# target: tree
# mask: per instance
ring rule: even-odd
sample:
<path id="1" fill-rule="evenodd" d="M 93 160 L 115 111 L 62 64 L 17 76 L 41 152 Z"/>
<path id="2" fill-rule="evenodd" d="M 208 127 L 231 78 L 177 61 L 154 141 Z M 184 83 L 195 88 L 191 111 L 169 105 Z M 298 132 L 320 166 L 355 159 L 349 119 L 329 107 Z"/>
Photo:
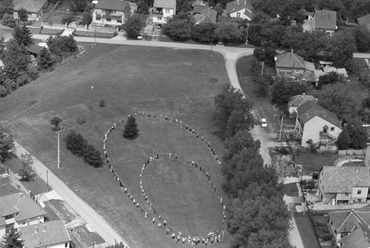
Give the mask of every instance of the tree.
<path id="1" fill-rule="evenodd" d="M 178 12 L 189 12 L 191 9 L 191 5 L 189 1 L 187 0 L 176 0 L 177 13 Z"/>
<path id="2" fill-rule="evenodd" d="M 192 30 L 194 26 L 194 22 L 189 14 L 183 12 L 177 15 L 176 15 L 165 24 L 163 29 L 165 34 L 171 39 L 175 41 L 184 41 L 190 39 L 192 35 Z"/>
<path id="3" fill-rule="evenodd" d="M 1 21 L 6 14 L 10 15 L 13 15 L 13 0 L 0 0 L 0 19 Z"/>
<path id="4" fill-rule="evenodd" d="M 106 246 L 106 248 L 125 248 L 125 245 L 121 242 L 119 243 L 115 243 L 115 245 Z"/>
<path id="5" fill-rule="evenodd" d="M 54 117 L 54 118 L 50 120 L 50 124 L 54 126 L 52 129 L 54 131 L 60 131 L 61 129 L 59 126 L 62 121 L 62 119 L 58 117 Z"/>
<path id="6" fill-rule="evenodd" d="M 78 47 L 76 42 L 72 35 L 68 36 L 60 36 L 54 37 L 50 36 L 47 40 L 47 44 L 50 51 L 52 55 L 55 55 L 59 57 L 68 56 L 71 54 L 75 53 L 78 51 Z"/>
<path id="7" fill-rule="evenodd" d="M 88 145 L 85 147 L 84 156 L 84 161 L 90 165 L 97 168 L 97 167 L 101 167 L 103 164 L 103 160 L 101 157 L 101 156 L 100 152 L 95 149 L 94 146 L 90 145 Z"/>
<path id="8" fill-rule="evenodd" d="M 5 14 L 2 19 L 1 24 L 9 27 L 14 29 L 15 28 L 17 24 L 16 25 L 16 20 L 14 19 L 13 14 Z"/>
<path id="9" fill-rule="evenodd" d="M 212 119 L 214 124 L 214 128 L 215 128 L 213 132 L 223 140 L 229 136 L 230 132 L 229 128 L 231 128 L 229 122 L 230 117 L 234 111 L 242 111 L 237 114 L 239 116 L 242 112 L 245 118 L 245 129 L 250 130 L 255 124 L 255 122 L 251 111 L 252 111 L 253 103 L 244 98 L 241 92 L 228 84 L 222 88 L 222 92 L 215 97 L 215 109 L 212 115 Z M 235 133 L 235 130 L 230 133 Z"/>
<path id="10" fill-rule="evenodd" d="M 23 22 L 27 22 L 28 18 L 27 10 L 23 8 L 19 8 L 21 9 L 18 9 L 18 16 L 19 20 Z"/>
<path id="11" fill-rule="evenodd" d="M 336 143 L 339 149 L 341 150 L 345 150 L 349 148 L 351 144 L 351 140 L 349 136 L 348 132 L 346 128 L 344 128 L 337 138 L 337 142 Z"/>
<path id="12" fill-rule="evenodd" d="M 355 40 L 357 51 L 362 52 L 366 52 L 370 50 L 370 33 L 365 26 L 358 26 L 353 29 L 353 35 Z"/>
<path id="13" fill-rule="evenodd" d="M 330 72 L 326 74 L 319 77 L 318 86 L 319 90 L 320 89 L 325 85 L 332 84 L 339 82 L 342 82 L 342 77 L 336 72 Z"/>
<path id="14" fill-rule="evenodd" d="M 79 134 L 72 130 L 67 135 L 65 139 L 67 149 L 69 149 L 73 154 L 81 157 L 85 155 L 84 154 L 86 150 L 87 145 L 87 141 L 85 140 L 81 134 Z"/>
<path id="15" fill-rule="evenodd" d="M 12 227 L 11 231 L 3 236 L 3 240 L 0 244 L 0 248 L 23 248 L 24 246 L 24 240 L 22 240 L 20 232 L 13 228 Z"/>
<path id="16" fill-rule="evenodd" d="M 327 51 L 328 54 L 330 54 L 329 58 L 333 61 L 333 65 L 338 68 L 343 68 L 343 67 L 347 68 L 346 66 L 348 62 L 348 61 L 352 60 L 353 56 L 353 54 L 356 50 L 356 44 L 355 39 L 351 31 L 347 30 L 342 30 L 344 31 L 339 31 L 334 33 L 334 35 L 330 37 L 330 46 L 328 50 Z"/>
<path id="17" fill-rule="evenodd" d="M 360 109 L 360 104 L 358 96 L 352 94 L 350 87 L 351 86 L 340 83 L 334 83 L 336 84 L 327 85 L 323 86 L 321 90 L 315 95 L 318 99 L 318 104 L 323 107 L 336 114 L 339 119 L 343 119 L 346 123 L 347 122 L 355 117 Z"/>
<path id="18" fill-rule="evenodd" d="M 43 47 L 38 58 L 38 68 L 41 70 L 48 70 L 53 64 L 53 60 L 52 60 L 50 51 L 45 47 Z"/>
<path id="19" fill-rule="evenodd" d="M 14 30 L 13 38 L 14 36 L 14 38 L 20 46 L 21 45 L 28 46 L 34 43 L 34 40 L 33 40 L 31 31 L 25 26 L 27 25 L 17 25 Z"/>
<path id="20" fill-rule="evenodd" d="M 21 181 L 31 181 L 35 179 L 36 174 L 31 167 L 34 162 L 32 155 L 28 154 L 24 154 L 23 156 L 22 154 L 20 158 L 22 163 L 22 167 L 19 171 L 18 174 L 21 178 Z"/>
<path id="21" fill-rule="evenodd" d="M 266 97 L 269 95 L 270 87 L 273 82 L 273 80 L 271 76 L 265 75 L 256 75 L 258 76 L 254 76 L 252 80 L 255 87 L 255 88 L 253 91 L 258 95 L 262 97 Z"/>
<path id="22" fill-rule="evenodd" d="M 4 63 L 4 71 L 9 79 L 16 80 L 16 78 L 22 74 L 22 73 L 27 72 L 28 68 L 29 59 L 27 53 L 27 51 L 23 45 L 19 45 L 14 39 L 12 39 L 7 42 L 5 46 L 6 48 L 1 57 Z"/>
<path id="23" fill-rule="evenodd" d="M 236 42 L 234 43 L 245 42 L 246 37 L 243 32 L 244 31 L 240 30 L 237 23 L 226 22 L 222 22 L 218 24 L 217 23 L 217 27 L 214 32 L 214 38 L 225 43 L 231 43 Z"/>
<path id="24" fill-rule="evenodd" d="M 214 35 L 214 31 L 215 31 L 217 27 L 216 24 L 210 23 L 200 23 L 199 25 L 195 25 L 192 34 L 192 39 L 201 43 L 210 43 L 214 41 L 215 40 Z"/>
<path id="25" fill-rule="evenodd" d="M 145 27 L 146 25 L 146 21 L 145 16 L 141 15 L 133 15 L 133 16 L 129 18 L 125 24 L 123 24 L 123 28 L 126 32 L 127 37 L 132 38 L 136 38 L 142 31 Z"/>
<path id="26" fill-rule="evenodd" d="M 150 7 L 146 1 L 144 0 L 140 0 L 137 2 L 138 8 L 138 13 L 141 14 L 145 14 L 143 15 L 149 14 L 149 11 Z"/>
<path id="27" fill-rule="evenodd" d="M 10 152 L 14 145 L 13 135 L 11 134 L 10 130 L 0 125 L 0 161 L 6 160 L 5 159 L 6 155 Z"/>
<path id="28" fill-rule="evenodd" d="M 272 101 L 275 103 L 279 103 L 286 104 L 292 96 L 299 95 L 300 95 L 306 92 L 306 88 L 305 85 L 294 82 L 289 81 L 288 82 L 286 78 L 279 78 L 278 81 L 273 84 L 271 93 Z"/>
<path id="29" fill-rule="evenodd" d="M 350 147 L 354 149 L 362 149 L 366 147 L 367 139 L 367 134 L 368 136 L 366 129 L 362 126 L 362 122 L 359 120 L 355 118 L 351 120 L 348 123 L 345 127 L 346 128 L 351 141 L 351 143 Z"/>
<path id="30" fill-rule="evenodd" d="M 0 85 L 0 97 L 5 97 L 8 93 L 7 94 L 7 89 L 2 85 Z"/>
<path id="31" fill-rule="evenodd" d="M 129 139 L 133 140 L 134 139 L 138 136 L 139 130 L 137 127 L 137 125 L 136 120 L 134 116 L 130 115 L 128 118 L 124 128 L 123 135 L 123 137 Z"/>

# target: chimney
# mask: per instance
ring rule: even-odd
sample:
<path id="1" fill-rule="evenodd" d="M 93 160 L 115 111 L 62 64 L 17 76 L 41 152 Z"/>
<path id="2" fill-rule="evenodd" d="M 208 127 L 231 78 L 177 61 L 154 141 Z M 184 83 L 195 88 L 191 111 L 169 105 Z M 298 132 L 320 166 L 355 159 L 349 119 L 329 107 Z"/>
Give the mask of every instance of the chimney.
<path id="1" fill-rule="evenodd" d="M 42 232 L 46 232 L 46 226 L 47 225 L 43 224 L 43 228 Z"/>
<path id="2" fill-rule="evenodd" d="M 36 224 L 34 233 L 37 234 L 38 234 L 38 228 Z"/>

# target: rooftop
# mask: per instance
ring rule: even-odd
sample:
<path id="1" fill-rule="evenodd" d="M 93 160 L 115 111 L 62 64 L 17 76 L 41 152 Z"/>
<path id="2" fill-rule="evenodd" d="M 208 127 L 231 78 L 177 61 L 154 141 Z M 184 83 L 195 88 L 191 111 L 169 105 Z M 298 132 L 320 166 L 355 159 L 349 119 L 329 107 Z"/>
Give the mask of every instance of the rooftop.
<path id="1" fill-rule="evenodd" d="M 18 10 L 21 8 L 23 8 L 27 10 L 27 12 L 35 13 L 39 12 L 42 7 L 44 6 L 47 1 L 48 0 L 13 0 L 14 10 Z"/>
<path id="2" fill-rule="evenodd" d="M 252 12 L 254 11 L 254 9 L 252 5 L 249 0 L 237 0 L 227 3 L 226 10 L 226 12 L 230 14 L 231 13 L 245 9 L 247 9 Z"/>
<path id="3" fill-rule="evenodd" d="M 316 98 L 311 95 L 307 95 L 303 94 L 305 95 L 298 95 L 291 97 L 289 103 L 288 101 L 288 106 L 291 107 L 298 107 L 304 103 L 308 101 L 311 101 L 316 102 L 317 100 Z"/>
<path id="4" fill-rule="evenodd" d="M 199 14 L 195 14 L 194 17 L 196 25 L 197 24 L 210 22 L 212 23 L 216 23 L 217 21 L 217 12 L 214 10 L 208 7 L 204 7 L 206 8 L 199 9 Z"/>
<path id="5" fill-rule="evenodd" d="M 352 187 L 370 187 L 370 177 L 368 169 L 365 167 L 347 167 L 327 166 L 322 167 L 323 173 L 323 191 L 326 193 L 352 193 Z"/>
<path id="6" fill-rule="evenodd" d="M 345 236 L 342 240 L 343 247 L 348 248 L 368 248 L 370 247 L 370 243 L 368 239 L 368 234 L 364 231 L 362 226 L 360 225 L 356 225 L 355 229 L 349 235 Z"/>
<path id="7" fill-rule="evenodd" d="M 114 0 L 99 0 L 97 6 L 96 4 L 95 9 L 99 9 L 114 10 L 124 11 L 126 8 L 130 8 L 130 6 L 128 1 Z"/>
<path id="8" fill-rule="evenodd" d="M 300 121 L 304 124 L 306 123 L 315 117 L 318 116 L 323 119 L 340 128 L 341 128 L 341 124 L 336 115 L 330 111 L 315 103 L 311 101 L 307 101 L 298 107 L 297 112 L 299 116 Z"/>
<path id="9" fill-rule="evenodd" d="M 176 10 L 176 0 L 154 0 L 153 7 L 156 8 L 165 8 L 172 9 Z"/>
<path id="10" fill-rule="evenodd" d="M 60 219 L 56 221 L 50 221 L 38 224 L 20 227 L 19 226 L 19 230 L 22 234 L 22 238 L 24 241 L 24 247 L 28 248 L 35 247 L 45 247 L 57 244 L 65 243 L 71 241 L 69 234 L 64 224 Z"/>
<path id="11" fill-rule="evenodd" d="M 316 10 L 314 16 L 314 29 L 336 29 L 337 14 L 336 11 L 322 10 Z"/>
<path id="12" fill-rule="evenodd" d="M 302 57 L 295 54 L 294 54 L 292 50 L 291 52 L 279 55 L 276 56 L 276 60 L 275 63 L 276 67 L 289 68 L 306 69 L 304 60 Z"/>
<path id="13" fill-rule="evenodd" d="M 358 23 L 363 26 L 368 26 L 370 23 L 370 14 L 357 18 Z"/>

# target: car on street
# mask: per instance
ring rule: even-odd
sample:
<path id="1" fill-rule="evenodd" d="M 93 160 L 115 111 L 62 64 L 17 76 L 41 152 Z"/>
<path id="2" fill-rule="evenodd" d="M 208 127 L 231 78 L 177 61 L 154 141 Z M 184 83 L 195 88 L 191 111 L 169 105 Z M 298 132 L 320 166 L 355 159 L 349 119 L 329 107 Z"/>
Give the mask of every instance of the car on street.
<path id="1" fill-rule="evenodd" d="M 265 118 L 262 118 L 261 121 L 261 126 L 264 128 L 268 127 L 267 126 L 267 122 Z"/>
<path id="2" fill-rule="evenodd" d="M 138 40 L 142 40 L 143 38 L 143 34 L 141 33 L 139 34 L 138 34 L 137 38 Z"/>

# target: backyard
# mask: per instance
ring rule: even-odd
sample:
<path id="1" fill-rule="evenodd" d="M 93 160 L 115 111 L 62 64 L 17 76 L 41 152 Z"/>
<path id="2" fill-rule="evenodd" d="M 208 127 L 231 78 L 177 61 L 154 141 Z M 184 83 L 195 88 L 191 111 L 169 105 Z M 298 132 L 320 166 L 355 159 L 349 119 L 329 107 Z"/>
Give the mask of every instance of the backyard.
<path id="1" fill-rule="evenodd" d="M 62 137 L 61 153 L 61 169 L 57 169 L 55 160 L 57 145 L 55 132 L 51 129 L 50 120 L 57 115 L 62 121 L 63 137 L 72 129 L 81 134 L 98 149 L 102 151 L 104 133 L 116 120 L 139 111 L 153 112 L 181 119 L 210 141 L 216 152 L 220 152 L 223 148 L 221 143 L 212 133 L 211 111 L 213 107 L 213 97 L 219 92 L 221 85 L 228 82 L 223 58 L 219 53 L 210 58 L 209 52 L 198 51 L 107 45 L 99 45 L 95 48 L 91 48 L 91 44 L 83 44 L 87 51 L 85 55 L 58 68 L 54 71 L 23 87 L 0 101 L 2 107 L 1 120 L 5 122 L 16 135 L 17 141 L 46 165 L 86 202 L 106 219 L 109 224 L 133 247 L 150 247 L 173 248 L 174 241 L 140 212 L 123 193 L 105 165 L 101 168 L 92 168 L 66 150 Z M 136 199 L 142 199 L 138 182 L 141 165 L 150 156 L 157 153 L 176 153 L 202 164 L 211 176 L 219 192 L 222 179 L 220 169 L 204 143 L 174 124 L 164 124 L 158 120 L 138 119 L 139 137 L 133 141 L 123 140 L 121 130 L 115 130 L 108 139 L 107 148 L 113 165 L 125 184 Z M 185 164 L 180 163 L 174 168 L 163 167 L 164 171 L 148 170 L 143 182 L 149 190 L 148 195 L 175 229 L 189 235 L 204 235 L 219 228 L 222 221 L 222 210 L 212 187 L 206 187 L 201 177 Z M 168 195 L 177 195 L 182 202 L 166 202 Z M 227 236 L 222 242 L 213 245 L 213 247 L 227 247 L 229 242 Z M 184 176 L 177 183 L 168 173 Z M 163 173 L 161 180 L 154 180 L 150 176 L 161 176 L 157 173 Z M 105 107 L 98 106 L 101 100 L 105 100 Z M 190 211 L 189 215 L 183 214 L 187 207 Z M 178 247 L 186 247 L 186 244 L 177 244 Z M 191 184 L 185 178 L 192 178 Z"/>
<path id="2" fill-rule="evenodd" d="M 309 214 L 310 213 L 303 213 L 293 212 L 294 216 L 298 229 L 299 232 L 302 239 L 303 244 L 305 248 L 319 248 L 321 247 L 315 232 L 315 229 L 310 219 Z"/>

